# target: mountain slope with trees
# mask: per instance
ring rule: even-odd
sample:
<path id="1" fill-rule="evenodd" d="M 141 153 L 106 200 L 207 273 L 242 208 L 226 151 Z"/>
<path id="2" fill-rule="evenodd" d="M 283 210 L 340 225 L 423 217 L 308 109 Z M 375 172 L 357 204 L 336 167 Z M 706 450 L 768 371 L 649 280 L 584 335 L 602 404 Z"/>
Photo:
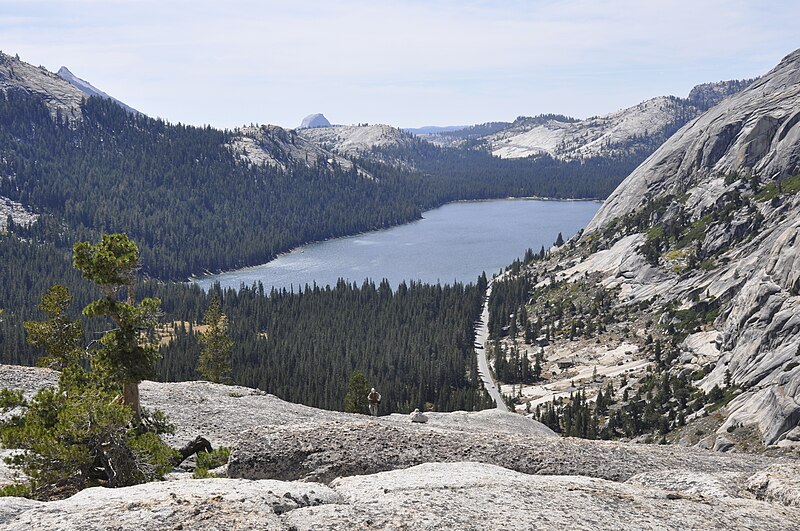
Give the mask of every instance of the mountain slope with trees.
<path id="1" fill-rule="evenodd" d="M 625 162 L 585 167 L 546 160 L 530 164 L 510 164 L 485 154 L 459 150 L 443 150 L 405 134 L 402 146 L 388 145 L 365 152 L 358 159 L 351 151 L 338 155 L 312 145 L 293 133 L 274 127 L 225 131 L 174 124 L 126 112 L 111 100 L 74 95 L 75 87 L 60 78 L 6 55 L 1 58 L 9 71 L 0 71 L 4 89 L 0 98 L 0 196 L 40 216 L 31 229 L 13 223 L 7 231 L 29 239 L 61 245 L 104 232 L 125 232 L 139 243 L 148 276 L 174 280 L 207 271 L 225 270 L 264 262 L 298 244 L 385 227 L 418 219 L 423 211 L 452 200 L 516 196 L 605 197 L 634 164 Z M 396 167 L 385 162 L 408 161 Z M 51 102 L 68 102 L 66 107 Z"/>
<path id="2" fill-rule="evenodd" d="M 800 446 L 800 244 L 800 51 L 795 51 L 764 76 L 686 125 L 641 165 L 613 193 L 581 235 L 545 256 L 532 257 L 520 271 L 526 278 L 492 293 L 505 298 L 494 303 L 518 322 L 500 322 L 498 356 L 541 356 L 547 386 L 530 378 L 515 393 L 519 408 L 533 412 L 545 423 L 568 434 L 592 437 L 626 436 L 694 444 L 718 450 Z M 523 290 L 510 289 L 518 284 L 527 285 Z"/>

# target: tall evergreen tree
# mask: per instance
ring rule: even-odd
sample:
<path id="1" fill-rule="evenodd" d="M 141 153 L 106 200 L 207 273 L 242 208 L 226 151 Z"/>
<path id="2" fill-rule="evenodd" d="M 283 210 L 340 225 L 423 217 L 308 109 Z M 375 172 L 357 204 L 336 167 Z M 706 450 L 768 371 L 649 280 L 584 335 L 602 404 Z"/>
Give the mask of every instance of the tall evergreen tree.
<path id="1" fill-rule="evenodd" d="M 44 350 L 46 364 L 60 369 L 57 387 L 43 387 L 29 400 L 19 391 L 0 389 L 0 443 L 5 447 L 25 450 L 11 458 L 10 463 L 22 471 L 25 477 L 10 490 L 15 494 L 44 499 L 66 496 L 95 483 L 112 487 L 125 486 L 157 478 L 183 460 L 159 439 L 158 433 L 171 430 L 161 413 L 154 413 L 146 425 L 139 422 L 133 409 L 115 399 L 118 382 L 110 382 L 105 377 L 109 372 L 87 371 L 84 361 L 85 352 L 80 346 L 82 338 L 80 321 L 70 321 L 64 317 L 72 297 L 64 287 L 55 285 L 45 293 L 39 306 L 50 317 L 44 322 L 29 321 L 25 323 L 29 341 Z"/>
<path id="2" fill-rule="evenodd" d="M 38 308 L 49 316 L 48 321 L 25 321 L 23 325 L 27 333 L 27 341 L 32 345 L 45 351 L 49 355 L 39 359 L 39 365 L 60 371 L 69 366 L 76 365 L 82 354 L 81 344 L 83 339 L 83 330 L 80 321 L 68 319 L 66 312 L 72 301 L 72 296 L 64 286 L 58 285 L 52 285 L 42 297 Z"/>
<path id="3" fill-rule="evenodd" d="M 222 313 L 220 301 L 216 292 L 212 297 L 205 315 L 204 323 L 208 328 L 200 334 L 199 341 L 202 347 L 198 362 L 197 370 L 201 377 L 209 381 L 217 383 L 230 383 L 232 370 L 231 365 L 231 359 L 233 347 L 233 342 L 228 333 L 228 317 Z"/>
<path id="4" fill-rule="evenodd" d="M 121 384 L 123 389 L 122 399 L 133 411 L 136 418 L 140 416 L 139 384 L 143 379 L 154 376 L 153 366 L 159 355 L 157 347 L 151 340 L 160 304 L 159 299 L 145 298 L 138 305 L 135 301 L 135 273 L 139 267 L 139 253 L 136 244 L 125 234 L 104 234 L 98 244 L 80 242 L 74 245 L 74 265 L 88 279 L 101 287 L 105 296 L 84 307 L 83 313 L 90 317 L 109 316 L 116 327 L 105 332 L 99 341 L 100 347 L 93 352 L 92 367 L 111 381 Z M 119 300 L 120 289 L 124 292 L 126 298 Z"/>

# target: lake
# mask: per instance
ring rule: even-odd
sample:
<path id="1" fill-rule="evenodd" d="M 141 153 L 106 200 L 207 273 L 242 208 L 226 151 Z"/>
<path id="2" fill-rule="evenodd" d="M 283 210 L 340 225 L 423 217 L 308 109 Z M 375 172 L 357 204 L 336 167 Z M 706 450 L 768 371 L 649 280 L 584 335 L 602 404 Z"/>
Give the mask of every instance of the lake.
<path id="1" fill-rule="evenodd" d="M 499 200 L 451 203 L 423 214 L 423 219 L 393 228 L 310 244 L 295 249 L 266 264 L 199 278 L 194 280 L 205 290 L 217 281 L 225 288 L 262 282 L 268 292 L 272 287 L 291 289 L 315 283 L 320 286 L 334 285 L 340 277 L 360 285 L 367 277 L 377 282 L 386 277 L 394 288 L 402 281 L 418 280 L 427 283 L 474 282 L 484 270 L 489 277 L 522 256 L 529 247 L 538 252 L 541 246 L 549 249 L 560 231 L 566 240 L 586 225 L 600 207 L 600 202 L 576 201 L 553 201 L 526 199 Z"/>

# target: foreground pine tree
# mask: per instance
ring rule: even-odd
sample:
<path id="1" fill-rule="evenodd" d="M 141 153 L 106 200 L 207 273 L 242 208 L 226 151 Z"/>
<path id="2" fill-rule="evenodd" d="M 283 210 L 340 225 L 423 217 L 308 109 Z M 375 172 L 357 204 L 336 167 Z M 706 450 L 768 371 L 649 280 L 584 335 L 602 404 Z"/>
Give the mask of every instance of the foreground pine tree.
<path id="1" fill-rule="evenodd" d="M 102 288 L 105 297 L 91 303 L 84 308 L 83 313 L 89 317 L 110 317 L 116 327 L 105 333 L 99 341 L 100 348 L 94 350 L 91 359 L 93 369 L 103 374 L 108 380 L 121 383 L 123 388 L 122 402 L 129 406 L 138 419 L 140 412 L 140 407 L 138 386 L 140 381 L 154 375 L 153 365 L 158 358 L 158 347 L 151 341 L 161 301 L 147 297 L 137 304 L 135 300 L 135 273 L 140 268 L 139 251 L 135 243 L 125 234 L 103 234 L 99 244 L 81 242 L 74 245 L 74 265 L 88 279 Z M 120 299 L 120 291 L 125 297 Z"/>
<path id="2" fill-rule="evenodd" d="M 0 490 L 0 494 L 22 495 L 42 499 L 61 498 L 94 484 L 114 487 L 127 486 L 158 478 L 198 449 L 211 450 L 209 443 L 200 437 L 180 450 L 171 449 L 157 436 L 173 429 L 162 413 L 143 411 L 139 406 L 138 383 L 152 371 L 158 351 L 149 341 L 159 304 L 157 299 L 146 299 L 137 304 L 133 298 L 134 274 L 138 264 L 138 248 L 125 234 L 103 235 L 100 244 L 78 243 L 75 247 L 75 266 L 103 289 L 104 297 L 88 305 L 84 310 L 86 316 L 108 316 L 115 327 L 85 348 L 81 323 L 65 317 L 72 297 L 64 286 L 53 286 L 43 295 L 39 308 L 48 315 L 45 321 L 24 323 L 29 342 L 46 352 L 40 363 L 61 371 L 56 388 L 43 388 L 29 401 L 20 391 L 0 390 L 0 446 L 24 450 L 8 460 L 27 476 L 23 483 Z M 124 290 L 125 300 L 118 299 L 119 290 Z"/>

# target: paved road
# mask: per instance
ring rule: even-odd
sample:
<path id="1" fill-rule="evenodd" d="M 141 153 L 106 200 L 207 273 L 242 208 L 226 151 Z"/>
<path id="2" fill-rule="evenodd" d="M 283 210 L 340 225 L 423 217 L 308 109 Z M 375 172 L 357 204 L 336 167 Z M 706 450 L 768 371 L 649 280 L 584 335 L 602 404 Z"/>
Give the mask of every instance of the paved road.
<path id="1" fill-rule="evenodd" d="M 478 372 L 486 389 L 495 402 L 497 409 L 508 411 L 506 404 L 499 391 L 489 369 L 485 346 L 488 339 L 488 327 L 489 313 L 488 302 L 492 287 L 493 280 L 488 285 L 481 316 L 476 323 L 476 328 L 475 347 L 477 354 L 478 368 Z"/>

